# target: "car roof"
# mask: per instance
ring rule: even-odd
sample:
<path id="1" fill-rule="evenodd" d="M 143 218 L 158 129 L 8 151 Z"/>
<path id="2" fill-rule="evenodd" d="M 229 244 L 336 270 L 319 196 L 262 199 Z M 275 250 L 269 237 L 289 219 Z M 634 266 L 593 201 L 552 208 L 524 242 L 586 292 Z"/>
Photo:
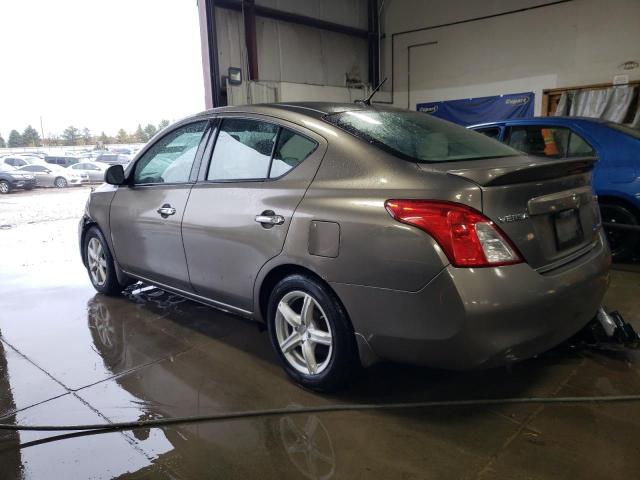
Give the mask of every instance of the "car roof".
<path id="1" fill-rule="evenodd" d="M 482 123 L 468 126 L 468 128 L 475 128 L 496 126 L 505 125 L 518 125 L 541 124 L 573 125 L 584 124 L 595 124 L 604 125 L 609 122 L 605 120 L 597 118 L 561 116 L 546 116 L 544 117 L 535 117 L 520 119 L 509 119 L 493 122 Z"/>

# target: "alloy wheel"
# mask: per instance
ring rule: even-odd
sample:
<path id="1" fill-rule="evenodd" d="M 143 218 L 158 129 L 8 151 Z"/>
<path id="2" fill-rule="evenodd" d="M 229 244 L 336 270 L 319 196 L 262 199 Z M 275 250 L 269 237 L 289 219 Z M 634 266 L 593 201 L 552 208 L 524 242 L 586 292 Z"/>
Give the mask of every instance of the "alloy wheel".
<path id="1" fill-rule="evenodd" d="M 0 182 L 0 192 L 1 194 L 5 194 L 9 193 L 10 190 L 9 185 L 8 183 L 3 181 L 4 182 Z"/>
<path id="2" fill-rule="evenodd" d="M 330 323 L 320 304 L 308 293 L 296 290 L 286 293 L 278 304 L 275 320 L 275 333 L 280 350 L 287 361 L 295 370 L 307 375 L 316 375 L 322 373 L 327 367 L 331 359 L 334 339 Z"/>
<path id="3" fill-rule="evenodd" d="M 89 270 L 93 283 L 98 286 L 102 286 L 106 283 L 107 277 L 107 267 L 105 251 L 101 243 L 98 238 L 92 236 L 87 245 L 87 259 Z"/>
<path id="4" fill-rule="evenodd" d="M 55 186 L 58 188 L 64 188 L 67 186 L 67 182 L 64 178 L 60 177 L 55 180 Z"/>

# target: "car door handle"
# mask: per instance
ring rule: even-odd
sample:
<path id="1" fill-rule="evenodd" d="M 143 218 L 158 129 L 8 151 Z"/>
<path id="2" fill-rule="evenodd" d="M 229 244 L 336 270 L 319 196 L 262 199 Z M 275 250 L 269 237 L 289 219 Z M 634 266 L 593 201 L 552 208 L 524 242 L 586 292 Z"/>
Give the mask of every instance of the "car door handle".
<path id="1" fill-rule="evenodd" d="M 262 224 L 262 225 L 267 227 L 277 225 L 282 225 L 285 221 L 284 217 L 280 215 L 272 214 L 264 214 L 267 212 L 263 212 L 263 214 L 255 216 L 255 221 Z"/>
<path id="2" fill-rule="evenodd" d="M 161 207 L 157 211 L 161 216 L 165 218 L 168 216 L 173 215 L 176 213 L 176 209 L 170 206 L 172 205 L 169 204 L 165 204 Z"/>

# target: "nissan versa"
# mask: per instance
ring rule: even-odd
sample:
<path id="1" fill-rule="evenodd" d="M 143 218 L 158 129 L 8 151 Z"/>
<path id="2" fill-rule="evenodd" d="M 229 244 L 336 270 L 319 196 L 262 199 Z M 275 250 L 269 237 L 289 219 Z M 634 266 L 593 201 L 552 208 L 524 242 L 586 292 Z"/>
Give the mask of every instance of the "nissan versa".
<path id="1" fill-rule="evenodd" d="M 488 367 L 527 358 L 546 350 L 578 331 L 595 316 L 608 284 L 609 253 L 590 183 L 594 159 L 549 159 L 526 156 L 483 135 L 421 113 L 357 104 L 302 103 L 227 107 L 208 111 L 181 121 L 157 135 L 125 169 L 118 164 L 106 170 L 106 184 L 92 192 L 79 228 L 82 257 L 96 291 L 114 295 L 135 281 L 143 281 L 194 300 L 267 323 L 269 335 L 287 373 L 299 384 L 317 390 L 336 389 L 350 380 L 360 367 L 384 359 L 454 369 Z"/>

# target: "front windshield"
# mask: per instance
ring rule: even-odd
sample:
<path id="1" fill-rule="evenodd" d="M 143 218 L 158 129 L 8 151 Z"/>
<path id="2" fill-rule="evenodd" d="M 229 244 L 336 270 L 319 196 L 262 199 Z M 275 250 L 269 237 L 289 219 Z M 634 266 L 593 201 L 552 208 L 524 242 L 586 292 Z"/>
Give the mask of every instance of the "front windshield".
<path id="1" fill-rule="evenodd" d="M 490 138 L 452 123 L 441 120 L 425 113 L 406 111 L 349 111 L 326 116 L 325 120 L 369 143 L 403 158 L 419 162 L 438 162 L 521 155 L 521 153 Z"/>

